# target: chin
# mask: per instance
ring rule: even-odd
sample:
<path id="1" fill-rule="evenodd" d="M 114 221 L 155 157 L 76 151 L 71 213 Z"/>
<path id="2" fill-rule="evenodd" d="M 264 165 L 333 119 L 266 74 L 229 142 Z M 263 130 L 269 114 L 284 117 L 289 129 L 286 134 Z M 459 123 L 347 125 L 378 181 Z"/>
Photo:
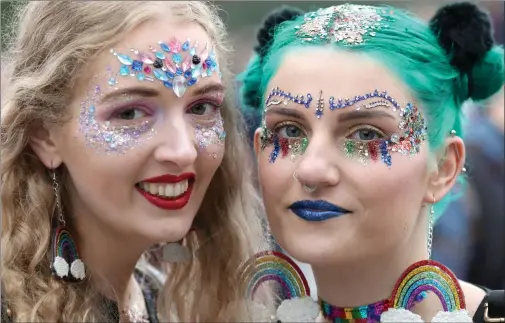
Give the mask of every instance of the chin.
<path id="1" fill-rule="evenodd" d="M 156 221 L 156 223 L 152 223 L 144 229 L 144 235 L 150 240 L 154 243 L 167 242 L 175 242 L 181 240 L 186 237 L 192 226 L 194 216 L 189 216 L 189 214 L 180 214 L 173 216 L 168 216 L 160 221 Z M 144 223 L 150 222 L 149 220 Z"/>
<path id="2" fill-rule="evenodd" d="M 287 236 L 282 236 L 277 240 L 280 246 L 293 258 L 301 262 L 316 266 L 347 262 L 353 257 L 350 251 L 353 248 L 347 248 L 339 241 L 335 241 L 335 239 L 330 239 L 320 236 L 316 237 L 312 236 L 303 236 L 302 234 L 292 235 Z"/>

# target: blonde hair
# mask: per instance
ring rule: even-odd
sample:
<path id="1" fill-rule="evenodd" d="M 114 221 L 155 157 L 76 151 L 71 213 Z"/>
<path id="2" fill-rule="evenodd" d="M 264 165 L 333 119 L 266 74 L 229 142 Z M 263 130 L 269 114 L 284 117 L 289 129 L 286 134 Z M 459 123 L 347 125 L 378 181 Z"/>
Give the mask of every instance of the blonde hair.
<path id="1" fill-rule="evenodd" d="M 97 294 L 90 279 L 78 284 L 63 283 L 52 278 L 50 268 L 50 234 L 55 205 L 55 198 L 47 171 L 28 145 L 30 132 L 35 127 L 61 123 L 67 119 L 66 108 L 72 97 L 72 89 L 87 62 L 103 50 L 110 47 L 128 32 L 148 20 L 160 17 L 160 6 L 167 7 L 172 17 L 201 25 L 212 38 L 226 85 L 233 92 L 233 83 L 227 66 L 229 51 L 224 26 L 213 7 L 201 1 L 172 2 L 88 1 L 68 1 L 31 2 L 19 8 L 16 34 L 7 59 L 7 83 L 2 89 L 1 143 L 2 147 L 2 260 L 1 275 L 5 302 L 12 312 L 14 321 L 103 321 L 106 317 L 97 304 Z M 194 223 L 196 231 L 187 238 L 187 246 L 195 253 L 191 262 L 170 266 L 166 283 L 160 292 L 158 301 L 160 318 L 165 321 L 173 319 L 171 312 L 181 321 L 247 321 L 243 306 L 236 306 L 245 294 L 244 282 L 240 281 L 237 270 L 244 261 L 253 254 L 255 245 L 261 242 L 261 230 L 257 213 L 261 206 L 250 180 L 250 164 L 242 131 L 244 125 L 241 117 L 229 96 L 222 112 L 227 135 L 224 158 L 211 183 Z M 63 203 L 69 207 L 67 198 L 62 191 Z M 69 176 L 63 176 L 64 184 Z"/>

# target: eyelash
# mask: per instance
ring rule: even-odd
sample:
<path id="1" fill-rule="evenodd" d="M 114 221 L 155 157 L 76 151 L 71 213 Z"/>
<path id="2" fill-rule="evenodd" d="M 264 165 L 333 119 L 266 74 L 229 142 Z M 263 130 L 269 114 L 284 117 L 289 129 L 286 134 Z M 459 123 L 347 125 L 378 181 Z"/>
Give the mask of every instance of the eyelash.
<path id="1" fill-rule="evenodd" d="M 279 134 L 279 131 L 284 128 L 284 129 L 288 126 L 293 126 L 295 127 L 302 132 L 302 134 L 306 137 L 308 132 L 307 132 L 306 128 L 299 124 L 295 122 L 289 121 L 284 121 L 275 125 L 273 131 L 278 134 L 280 138 L 295 139 L 304 138 L 302 137 L 290 137 L 284 136 Z"/>
<path id="2" fill-rule="evenodd" d="M 369 140 L 365 140 L 357 138 L 348 138 L 348 139 L 356 141 L 372 141 L 380 139 L 385 139 L 387 136 L 384 132 L 375 127 L 368 125 L 364 124 L 360 124 L 352 127 L 347 133 L 346 137 L 350 137 L 353 133 L 358 133 L 359 131 L 366 130 L 370 131 L 378 135 L 380 137 Z"/>
<path id="3" fill-rule="evenodd" d="M 214 119 L 217 114 L 216 112 L 219 112 L 222 106 L 222 102 L 221 105 L 214 101 L 205 100 L 203 101 L 198 101 L 193 103 L 187 108 L 186 113 L 190 114 L 195 118 Z M 211 116 L 207 115 L 209 114 L 208 110 L 205 111 L 205 113 L 201 115 L 197 114 L 191 112 L 192 109 L 198 106 L 208 106 L 209 104 L 212 109 L 212 111 L 211 111 L 213 115 Z"/>
<path id="4" fill-rule="evenodd" d="M 112 114 L 111 119 L 117 119 L 123 121 L 128 121 L 135 122 L 136 120 L 145 118 L 151 115 L 152 115 L 152 111 L 146 107 L 138 105 L 132 105 L 120 109 L 116 111 Z M 130 110 L 136 110 L 140 111 L 145 114 L 145 115 L 140 118 L 134 119 L 122 119 L 120 118 L 120 114 Z"/>

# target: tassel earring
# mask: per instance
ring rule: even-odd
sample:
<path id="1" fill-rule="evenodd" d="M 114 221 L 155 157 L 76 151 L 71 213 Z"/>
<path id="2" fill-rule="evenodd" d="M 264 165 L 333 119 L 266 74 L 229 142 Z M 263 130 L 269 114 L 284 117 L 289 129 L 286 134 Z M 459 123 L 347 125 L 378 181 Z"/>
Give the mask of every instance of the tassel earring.
<path id="1" fill-rule="evenodd" d="M 54 168 L 52 171 L 53 189 L 56 200 L 56 207 L 58 214 L 57 220 L 53 222 L 51 247 L 52 253 L 51 268 L 54 276 L 59 279 L 68 282 L 75 282 L 83 280 L 86 276 L 85 267 L 84 263 L 80 260 L 78 251 L 75 242 L 67 228 L 62 209 L 59 191 L 59 186 Z"/>
<path id="2" fill-rule="evenodd" d="M 428 255 L 428 259 L 431 259 L 432 246 L 433 234 L 433 227 L 435 210 L 434 209 L 435 199 L 433 196 L 433 201 L 430 207 L 429 223 L 428 228 L 428 239 L 427 243 Z"/>

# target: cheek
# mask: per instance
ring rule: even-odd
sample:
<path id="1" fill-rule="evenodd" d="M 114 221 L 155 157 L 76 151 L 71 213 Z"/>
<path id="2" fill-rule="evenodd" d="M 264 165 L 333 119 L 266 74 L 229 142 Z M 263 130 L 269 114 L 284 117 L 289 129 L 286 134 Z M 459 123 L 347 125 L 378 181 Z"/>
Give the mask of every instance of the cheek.
<path id="1" fill-rule="evenodd" d="M 148 147 L 137 148 L 133 151 L 127 151 L 123 154 L 111 153 L 107 154 L 100 150 L 97 151 L 92 145 L 91 148 L 83 135 L 78 134 L 71 136 L 63 136 L 59 146 L 59 150 L 62 156 L 65 166 L 68 170 L 79 195 L 86 199 L 92 199 L 102 200 L 99 204 L 103 204 L 103 196 L 107 196 L 107 201 L 113 201 L 119 205 L 124 204 L 124 200 L 131 196 L 125 194 L 131 194 L 144 164 L 147 156 L 150 152 Z M 76 134 L 75 129 L 65 129 L 66 134 L 72 133 Z"/>
<path id="2" fill-rule="evenodd" d="M 355 183 L 354 187 L 355 193 L 363 209 L 364 219 L 369 227 L 374 230 L 382 226 L 384 231 L 391 233 L 398 230 L 404 232 L 412 227 L 416 221 L 418 214 L 426 189 L 426 160 L 423 156 L 419 155 L 412 158 L 405 156 L 394 156 L 391 168 L 388 168 L 383 165 L 373 165 L 362 167 L 360 172 L 355 170 L 349 174 L 349 178 Z"/>
<path id="3" fill-rule="evenodd" d="M 220 117 L 217 122 L 209 124 L 198 124 L 194 125 L 194 133 L 195 143 L 199 151 L 199 156 L 202 155 L 202 158 L 211 157 L 211 158 L 220 160 L 218 164 L 219 165 L 221 160 L 222 160 L 225 149 L 226 132 L 224 128 L 223 120 Z"/>
<path id="4" fill-rule="evenodd" d="M 259 181 L 261 186 L 264 203 L 268 211 L 273 207 L 277 206 L 285 201 L 289 198 L 289 193 L 294 184 L 293 173 L 296 167 L 296 164 L 288 159 L 283 159 L 279 158 L 273 163 L 269 161 L 270 148 L 260 152 L 258 160 Z M 267 212 L 273 214 L 276 212 Z"/>

